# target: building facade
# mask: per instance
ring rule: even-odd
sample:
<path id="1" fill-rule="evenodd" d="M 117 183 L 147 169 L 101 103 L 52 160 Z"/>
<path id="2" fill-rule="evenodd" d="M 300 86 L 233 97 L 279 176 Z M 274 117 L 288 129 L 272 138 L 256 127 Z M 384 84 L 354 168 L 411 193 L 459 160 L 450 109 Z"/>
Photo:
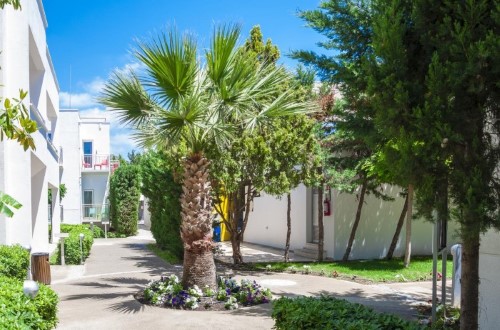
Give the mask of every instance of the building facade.
<path id="1" fill-rule="evenodd" d="M 51 215 L 52 227 L 52 236 L 58 233 L 60 216 L 59 199 L 59 185 L 62 168 L 59 163 L 60 144 L 61 140 L 59 114 L 59 87 L 47 44 L 45 31 L 48 26 L 41 0 L 21 0 L 21 10 L 15 10 L 10 6 L 6 6 L 0 12 L 0 98 L 19 98 L 19 89 L 29 92 L 24 104 L 29 110 L 31 119 L 37 122 L 38 131 L 32 134 L 37 149 L 24 151 L 17 142 L 6 140 L 0 143 L 0 190 L 10 195 L 23 205 L 10 219 L 0 214 L 0 244 L 16 244 L 31 245 L 33 252 L 47 252 L 49 248 L 49 215 Z M 48 202 L 48 189 L 52 190 L 52 204 Z"/>
<path id="2" fill-rule="evenodd" d="M 91 118 L 81 116 L 78 110 L 68 110 L 62 109 L 60 113 L 62 134 L 66 138 L 62 141 L 64 170 L 60 181 L 66 185 L 67 193 L 62 202 L 62 222 L 73 224 L 85 222 L 94 222 L 107 221 L 109 216 L 108 197 L 110 176 L 113 170 L 117 168 L 119 162 L 111 160 L 110 149 L 110 123 L 103 117 L 95 117 Z"/>

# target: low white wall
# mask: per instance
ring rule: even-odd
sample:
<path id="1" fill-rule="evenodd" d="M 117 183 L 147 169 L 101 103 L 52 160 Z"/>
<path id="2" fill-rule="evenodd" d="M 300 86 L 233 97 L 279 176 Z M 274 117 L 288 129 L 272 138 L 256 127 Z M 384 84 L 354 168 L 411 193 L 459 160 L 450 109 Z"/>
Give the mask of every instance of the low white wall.
<path id="1" fill-rule="evenodd" d="M 365 198 L 360 223 L 355 238 L 349 259 L 375 259 L 384 258 L 390 245 L 405 199 L 399 196 L 400 188 L 388 185 L 383 190 L 396 199 L 392 201 L 384 201 L 369 195 Z M 286 195 L 279 199 L 264 194 L 256 199 L 244 237 L 244 241 L 280 248 L 285 247 L 286 233 Z M 328 257 L 338 260 L 343 257 L 353 224 L 358 203 L 355 195 L 332 191 L 332 215 L 324 217 L 324 245 Z M 311 192 L 307 190 L 303 185 L 292 192 L 292 224 L 291 249 L 301 249 L 311 238 L 312 224 L 311 220 L 312 214 Z M 414 219 L 412 229 L 412 255 L 432 255 L 433 224 L 421 219 Z M 406 229 L 404 224 L 393 256 L 397 257 L 404 255 Z M 450 222 L 448 230 L 448 248 L 459 241 L 456 232 L 457 224 Z"/>
<path id="2" fill-rule="evenodd" d="M 404 203 L 404 198 L 399 196 L 400 188 L 389 185 L 384 185 L 384 193 L 394 198 L 394 201 L 384 201 L 371 195 L 366 196 L 362 210 L 361 217 L 349 259 L 373 259 L 384 258 L 390 246 Z M 341 259 L 344 255 L 356 213 L 358 202 L 354 194 L 341 193 L 334 191 L 332 197 L 333 216 L 335 224 L 335 242 L 333 254 L 335 260 Z M 422 219 L 413 219 L 412 228 L 412 255 L 428 255 L 432 254 L 433 229 L 434 225 Z M 394 253 L 395 257 L 404 256 L 405 246 L 406 224 L 404 224 Z M 448 248 L 458 241 L 456 231 L 457 225 L 450 222 L 448 230 Z"/>
<path id="3" fill-rule="evenodd" d="M 500 322 L 500 313 L 498 313 L 500 302 L 500 232 L 491 230 L 482 237 L 480 250 L 479 269 L 480 282 L 479 289 L 479 321 L 480 329 L 488 330 L 498 329 Z"/>
<path id="4" fill-rule="evenodd" d="M 262 193 L 261 197 L 254 198 L 253 211 L 250 212 L 249 219 L 244 236 L 244 241 L 254 243 L 280 248 L 285 248 L 287 226 L 286 222 L 287 210 L 287 199 L 285 195 L 280 199 Z M 307 221 L 306 198 L 307 192 L 305 186 L 301 186 L 292 192 L 291 199 L 291 216 L 292 220 L 291 237 L 291 249 L 302 248 L 306 242 L 306 229 Z"/>

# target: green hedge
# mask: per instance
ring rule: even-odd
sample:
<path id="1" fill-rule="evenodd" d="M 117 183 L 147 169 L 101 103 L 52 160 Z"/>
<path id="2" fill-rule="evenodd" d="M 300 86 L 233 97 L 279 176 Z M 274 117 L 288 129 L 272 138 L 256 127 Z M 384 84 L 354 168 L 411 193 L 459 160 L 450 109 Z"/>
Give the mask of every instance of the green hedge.
<path id="1" fill-rule="evenodd" d="M 38 329 L 42 330 L 55 328 L 57 324 L 57 312 L 58 296 L 51 288 L 39 283 L 39 291 L 36 297 L 32 299 L 27 297 L 23 294 L 23 281 L 12 278 L 1 276 L 0 279 L 0 329 L 8 330 L 13 329 Z"/>
<path id="2" fill-rule="evenodd" d="M 111 225 L 118 233 L 130 236 L 136 234 L 137 230 L 139 201 L 140 197 L 140 175 L 139 168 L 134 165 L 126 165 L 124 166 L 120 166 L 112 175 L 110 183 L 110 209 Z"/>
<path id="3" fill-rule="evenodd" d="M 168 251 L 180 260 L 183 258 L 183 244 L 180 235 L 181 212 L 180 197 L 182 189 L 180 184 L 175 181 L 167 156 L 161 153 L 150 151 L 142 156 L 140 162 L 142 184 L 141 191 L 144 196 L 148 198 L 148 209 L 151 215 L 151 231 L 159 248 Z"/>
<path id="4" fill-rule="evenodd" d="M 4 245 L 0 246 L 0 276 L 4 276 L 21 280 L 25 279 L 27 275 L 27 271 L 29 264 L 29 252 L 24 248 L 18 244 L 11 246 L 6 246 Z"/>
<path id="5" fill-rule="evenodd" d="M 279 330 L 282 329 L 290 330 L 301 329 L 330 329 L 334 330 L 363 329 L 380 329 L 405 330 L 422 329 L 423 327 L 415 322 L 407 321 L 397 316 L 388 314 L 378 313 L 369 308 L 359 304 L 351 303 L 345 300 L 323 296 L 319 298 L 309 297 L 291 298 L 283 297 L 273 302 L 273 306 L 272 317 L 275 321 L 275 328 Z"/>
<path id="6" fill-rule="evenodd" d="M 83 261 L 89 256 L 93 242 L 93 233 L 90 229 L 89 225 L 84 224 L 78 225 L 65 224 L 61 224 L 60 229 L 61 233 L 68 233 L 69 237 L 64 239 L 64 243 L 65 261 L 66 264 L 80 264 L 81 255 L 80 248 L 80 241 L 79 237 L 80 233 L 84 233 L 83 246 Z M 61 263 L 60 252 L 60 243 L 59 247 L 56 252 L 55 263 L 59 264 Z"/>

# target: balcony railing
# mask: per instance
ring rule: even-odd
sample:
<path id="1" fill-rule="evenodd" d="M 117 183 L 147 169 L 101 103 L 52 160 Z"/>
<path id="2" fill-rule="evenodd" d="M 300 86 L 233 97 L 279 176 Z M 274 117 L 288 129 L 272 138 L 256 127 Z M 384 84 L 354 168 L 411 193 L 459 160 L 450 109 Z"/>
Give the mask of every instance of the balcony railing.
<path id="1" fill-rule="evenodd" d="M 108 154 L 84 154 L 82 157 L 82 170 L 85 171 L 110 171 L 111 167 L 110 158 Z"/>
<path id="2" fill-rule="evenodd" d="M 109 205 L 107 204 L 82 204 L 83 220 L 83 222 L 108 222 L 109 220 Z"/>
<path id="3" fill-rule="evenodd" d="M 54 145 L 52 141 L 52 132 L 49 130 L 44 118 L 36 106 L 30 103 L 30 119 L 34 120 L 37 124 L 38 131 L 40 132 L 45 139 L 47 143 L 47 149 L 57 162 L 59 157 L 57 148 Z"/>

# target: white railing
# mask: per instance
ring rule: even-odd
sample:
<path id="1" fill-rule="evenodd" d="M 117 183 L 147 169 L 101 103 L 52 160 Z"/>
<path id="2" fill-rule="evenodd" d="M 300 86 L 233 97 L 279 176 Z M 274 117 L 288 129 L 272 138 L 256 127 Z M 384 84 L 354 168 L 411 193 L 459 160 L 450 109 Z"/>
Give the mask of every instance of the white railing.
<path id="1" fill-rule="evenodd" d="M 45 139 L 47 143 L 47 147 L 49 151 L 57 162 L 59 157 L 57 148 L 54 145 L 52 141 L 52 132 L 49 130 L 45 120 L 40 112 L 36 106 L 31 103 L 30 106 L 30 119 L 36 121 L 38 130 Z"/>
<path id="2" fill-rule="evenodd" d="M 111 167 L 110 164 L 110 158 L 108 154 L 84 154 L 82 157 L 82 170 L 87 171 L 92 171 L 96 170 L 103 171 L 109 171 Z"/>
<path id="3" fill-rule="evenodd" d="M 109 221 L 109 205 L 107 204 L 82 204 L 82 208 L 83 222 L 100 222 L 104 221 L 105 222 Z"/>

